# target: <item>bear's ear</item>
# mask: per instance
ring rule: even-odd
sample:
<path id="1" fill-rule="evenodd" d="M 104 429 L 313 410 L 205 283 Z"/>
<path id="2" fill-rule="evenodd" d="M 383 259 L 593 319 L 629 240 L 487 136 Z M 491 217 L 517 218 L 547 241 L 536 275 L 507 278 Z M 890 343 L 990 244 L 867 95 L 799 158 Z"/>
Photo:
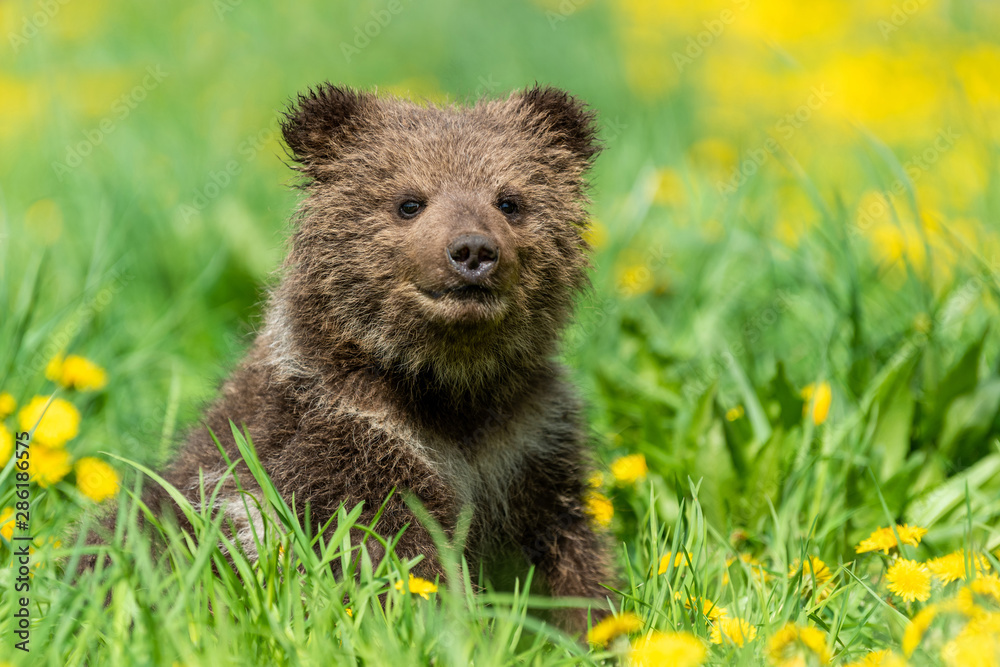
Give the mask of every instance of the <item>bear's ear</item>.
<path id="1" fill-rule="evenodd" d="M 298 97 L 285 113 L 281 126 L 284 139 L 291 152 L 291 158 L 302 166 L 297 168 L 313 180 L 322 181 L 332 162 L 338 158 L 343 148 L 356 140 L 363 129 L 361 121 L 367 112 L 372 111 L 377 103 L 375 95 L 325 83 L 314 89 L 309 89 Z"/>
<path id="2" fill-rule="evenodd" d="M 518 94 L 514 98 L 527 111 L 529 120 L 535 127 L 543 132 L 549 142 L 567 148 L 588 163 L 601 151 L 601 145 L 596 136 L 596 115 L 587 105 L 564 91 L 551 87 L 542 87 L 537 85 Z"/>

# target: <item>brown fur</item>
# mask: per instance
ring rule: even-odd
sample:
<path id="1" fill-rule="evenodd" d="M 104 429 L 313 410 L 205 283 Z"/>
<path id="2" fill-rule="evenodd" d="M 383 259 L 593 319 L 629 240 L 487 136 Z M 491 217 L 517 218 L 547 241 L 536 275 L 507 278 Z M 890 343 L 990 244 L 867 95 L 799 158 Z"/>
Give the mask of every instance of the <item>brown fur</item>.
<path id="1" fill-rule="evenodd" d="M 205 421 L 233 458 L 238 457 L 228 421 L 245 425 L 276 488 L 302 511 L 309 502 L 313 524 L 322 525 L 341 504 L 365 503 L 364 519 L 370 519 L 392 489 L 412 492 L 449 533 L 465 505 L 474 509 L 467 556 L 489 567 L 492 554 L 514 550 L 539 567 L 554 595 L 603 598 L 609 558 L 583 507 L 587 460 L 580 404 L 552 356 L 577 292 L 586 286 L 586 173 L 596 152 L 592 114 L 572 97 L 551 88 L 536 88 L 472 106 L 426 106 L 325 85 L 302 96 L 288 113 L 282 130 L 306 190 L 282 276 L 269 299 L 264 326 L 246 359 L 228 380 Z M 492 272 L 473 293 L 451 291 L 465 284 L 448 262 L 445 250 L 455 237 L 469 231 L 494 240 L 499 257 Z M 430 578 L 442 574 L 430 536 L 396 493 L 377 528 L 389 537 L 408 525 L 397 551 L 401 557 L 425 556 L 417 573 Z M 196 429 L 165 477 L 196 500 L 199 468 L 213 481 L 226 469 L 205 428 Z M 249 549 L 249 523 L 241 502 L 230 494 L 227 508 Z M 414 219 L 402 219 L 397 207 L 407 199 L 425 205 Z M 497 208 L 501 198 L 516 202 L 517 212 L 509 216 Z M 576 632 L 586 628 L 582 611 L 568 623 Z"/>

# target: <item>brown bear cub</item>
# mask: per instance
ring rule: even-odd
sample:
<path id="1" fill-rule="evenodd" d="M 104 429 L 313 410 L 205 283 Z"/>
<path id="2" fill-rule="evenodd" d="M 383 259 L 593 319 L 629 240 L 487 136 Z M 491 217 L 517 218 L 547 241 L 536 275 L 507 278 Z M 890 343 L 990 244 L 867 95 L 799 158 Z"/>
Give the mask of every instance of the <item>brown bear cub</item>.
<path id="1" fill-rule="evenodd" d="M 584 507 L 588 459 L 580 402 L 553 356 L 578 292 L 587 285 L 586 174 L 597 151 L 593 113 L 563 91 L 539 87 L 470 106 L 425 106 L 326 84 L 299 97 L 281 128 L 305 190 L 280 282 L 270 295 L 264 325 L 246 359 L 223 386 L 222 394 L 164 477 L 195 501 L 201 468 L 207 484 L 219 480 L 227 467 L 208 433 L 211 428 L 233 459 L 239 457 L 228 423 L 244 424 L 275 487 L 302 512 L 308 502 L 313 524 L 324 525 L 341 504 L 363 503 L 368 521 L 396 488 L 376 529 L 388 537 L 407 527 L 396 551 L 401 558 L 424 556 L 415 573 L 432 579 L 442 573 L 430 535 L 410 511 L 402 494 L 411 492 L 450 534 L 463 507 L 473 510 L 466 556 L 487 570 L 498 554 L 511 554 L 536 565 L 552 595 L 604 599 L 610 558 Z M 253 529 L 262 526 L 230 487 L 225 509 L 245 550 L 254 555 Z M 566 619 L 574 632 L 586 629 L 585 610 Z"/>

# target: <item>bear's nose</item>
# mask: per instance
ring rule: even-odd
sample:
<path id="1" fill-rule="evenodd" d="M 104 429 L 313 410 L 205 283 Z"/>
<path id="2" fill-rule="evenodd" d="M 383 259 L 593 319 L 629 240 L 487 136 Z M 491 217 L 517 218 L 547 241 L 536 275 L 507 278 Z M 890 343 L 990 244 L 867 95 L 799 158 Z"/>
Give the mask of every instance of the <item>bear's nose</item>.
<path id="1" fill-rule="evenodd" d="M 479 283 L 487 277 L 496 265 L 499 253 L 496 243 L 491 239 L 480 234 L 464 234 L 453 240 L 446 249 L 451 264 L 464 279 L 471 283 Z"/>

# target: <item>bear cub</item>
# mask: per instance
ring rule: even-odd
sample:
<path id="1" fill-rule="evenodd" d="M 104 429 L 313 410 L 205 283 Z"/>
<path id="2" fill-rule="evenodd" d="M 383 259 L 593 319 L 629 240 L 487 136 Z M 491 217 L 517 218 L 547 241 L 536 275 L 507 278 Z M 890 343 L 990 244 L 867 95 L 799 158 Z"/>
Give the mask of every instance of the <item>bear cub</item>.
<path id="1" fill-rule="evenodd" d="M 164 476 L 193 501 L 198 499 L 199 469 L 210 489 L 227 468 L 208 432 L 212 429 L 231 458 L 239 458 L 229 422 L 245 426 L 275 487 L 301 513 L 308 502 L 313 528 L 325 524 L 341 504 L 365 503 L 361 521 L 369 522 L 395 488 L 376 530 L 389 538 L 407 526 L 396 551 L 401 558 L 424 557 L 414 572 L 430 580 L 443 574 L 431 537 L 405 504 L 404 493 L 413 494 L 450 535 L 464 507 L 473 512 L 465 551 L 475 572 L 507 555 L 536 566 L 550 594 L 603 600 L 609 580 L 609 553 L 585 509 L 589 460 L 580 403 L 553 355 L 578 293 L 587 285 L 587 172 L 598 150 L 592 111 L 561 90 L 536 86 L 500 100 L 481 100 L 469 106 L 430 106 L 325 84 L 298 97 L 281 126 L 304 191 L 280 280 L 269 296 L 263 325 L 250 350 Z M 255 556 L 253 533 L 261 534 L 262 520 L 240 498 L 230 478 L 221 505 L 246 552 Z M 585 631 L 587 610 L 573 610 L 562 619 L 568 630 Z M 241 485 L 264 502 L 248 471 L 241 466 Z M 370 539 L 373 560 L 385 556 Z"/>

